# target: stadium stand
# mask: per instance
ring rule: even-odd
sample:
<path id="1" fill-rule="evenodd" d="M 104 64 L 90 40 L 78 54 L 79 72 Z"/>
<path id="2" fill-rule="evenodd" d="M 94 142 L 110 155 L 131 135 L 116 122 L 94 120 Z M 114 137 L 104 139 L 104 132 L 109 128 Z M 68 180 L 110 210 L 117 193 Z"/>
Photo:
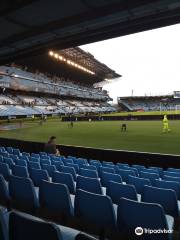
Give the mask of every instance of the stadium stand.
<path id="1" fill-rule="evenodd" d="M 145 112 L 150 111 L 170 111 L 175 110 L 178 108 L 176 107 L 180 105 L 180 99 L 174 97 L 174 94 L 170 94 L 172 95 L 158 96 L 139 96 L 123 97 L 119 97 L 118 99 L 118 103 L 120 107 L 122 110 L 133 111 L 141 111 Z"/>
<path id="2" fill-rule="evenodd" d="M 51 154 L 42 153 L 36 154 L 22 153 L 19 149 L 0 147 L 0 155 L 1 159 L 0 168 L 0 202 L 1 206 L 7 208 L 6 215 L 10 213 L 10 235 L 14 232 L 15 235 L 17 230 L 12 225 L 11 218 L 16 219 L 14 225 L 20 221 L 30 222 L 27 226 L 30 230 L 33 225 L 36 229 L 35 223 L 40 224 L 46 224 L 51 228 L 48 222 L 49 220 L 62 225 L 53 225 L 61 234 L 72 235 L 70 239 L 74 239 L 82 231 L 100 238 L 117 239 L 124 237 L 133 236 L 135 227 L 140 226 L 152 229 L 166 229 L 169 234 L 152 234 L 150 239 L 173 239 L 171 230 L 177 231 L 176 221 L 178 221 L 180 208 L 179 196 L 180 190 L 180 183 L 176 181 L 171 181 L 165 179 L 166 174 L 180 171 L 177 169 L 164 169 L 147 167 L 140 165 L 135 165 L 107 163 L 96 160 L 83 159 L 70 156 L 55 156 Z M 92 178 L 85 176 L 81 176 L 81 171 L 77 172 L 77 166 L 82 166 L 82 162 L 85 170 L 96 172 L 96 178 Z M 33 169 L 29 164 L 30 160 L 37 159 L 33 163 L 42 162 L 45 158 L 49 160 L 45 171 L 43 164 L 39 165 L 40 169 Z M 54 164 L 54 158 L 61 163 L 61 167 L 58 172 Z M 97 170 L 88 170 L 88 168 L 94 167 L 94 163 L 99 166 L 99 178 Z M 27 162 L 27 165 L 22 167 L 18 165 L 19 161 Z M 11 166 L 6 163 L 6 158 L 11 159 Z M 48 177 L 48 165 L 51 169 L 50 173 L 52 178 Z M 155 174 L 159 178 L 152 178 L 151 174 Z M 71 161 L 71 167 L 63 166 L 63 164 L 70 164 Z M 134 174 L 134 169 L 137 169 L 137 175 Z M 131 169 L 123 171 L 123 167 Z M 28 157 L 21 160 L 26 154 Z M 162 172 L 162 178 L 158 173 Z M 134 217 L 130 217 L 132 212 Z M 13 211 L 19 211 L 19 214 Z M 10 239 L 15 239 L 11 236 Z M 148 237 L 143 239 L 149 239 Z"/>

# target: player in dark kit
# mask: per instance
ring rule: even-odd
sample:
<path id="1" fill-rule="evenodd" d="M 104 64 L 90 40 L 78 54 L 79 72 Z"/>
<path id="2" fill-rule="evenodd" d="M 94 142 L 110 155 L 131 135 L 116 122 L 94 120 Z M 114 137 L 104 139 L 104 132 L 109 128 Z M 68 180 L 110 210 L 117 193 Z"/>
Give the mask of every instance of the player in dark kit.
<path id="1" fill-rule="evenodd" d="M 127 126 L 124 122 L 121 127 L 121 131 L 124 132 L 126 132 L 127 128 Z"/>

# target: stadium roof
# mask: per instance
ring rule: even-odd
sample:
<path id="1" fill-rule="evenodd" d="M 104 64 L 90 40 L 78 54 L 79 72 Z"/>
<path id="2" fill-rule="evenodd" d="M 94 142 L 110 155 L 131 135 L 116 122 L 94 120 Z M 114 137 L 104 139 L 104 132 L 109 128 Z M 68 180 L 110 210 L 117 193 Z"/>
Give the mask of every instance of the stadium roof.
<path id="1" fill-rule="evenodd" d="M 62 49 L 76 46 L 110 38 L 129 34 L 159 27 L 175 24 L 180 22 L 180 0 L 52 0 L 12 0 L 14 1 L 1 0 L 0 3 L 0 64 L 2 64 L 13 61 L 19 57 L 32 54 L 40 54 L 52 48 Z"/>

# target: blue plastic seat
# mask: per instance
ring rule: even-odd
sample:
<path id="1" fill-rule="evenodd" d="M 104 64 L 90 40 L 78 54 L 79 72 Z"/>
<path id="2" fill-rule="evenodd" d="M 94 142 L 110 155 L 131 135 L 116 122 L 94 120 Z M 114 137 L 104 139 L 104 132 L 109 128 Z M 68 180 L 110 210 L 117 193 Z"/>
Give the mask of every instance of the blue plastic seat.
<path id="1" fill-rule="evenodd" d="M 4 162 L 3 156 L 0 155 L 0 162 L 4 163 L 2 162 Z"/>
<path id="2" fill-rule="evenodd" d="M 33 157 L 39 159 L 40 158 L 40 154 L 35 153 L 31 153 L 31 157 Z"/>
<path id="3" fill-rule="evenodd" d="M 149 179 L 141 178 L 133 176 L 129 176 L 128 179 L 128 184 L 134 185 L 136 189 L 137 193 L 141 194 L 143 192 L 145 184 L 146 185 L 152 186 L 151 185 L 151 183 Z"/>
<path id="4" fill-rule="evenodd" d="M 97 167 L 92 165 L 88 165 L 86 164 L 85 166 L 85 164 L 80 167 L 83 169 L 92 170 L 97 171 Z"/>
<path id="5" fill-rule="evenodd" d="M 1 175 L 0 176 L 0 205 L 4 206 L 9 208 L 10 204 L 10 198 L 8 186 L 5 181 L 4 177 Z"/>
<path id="6" fill-rule="evenodd" d="M 172 177 L 179 177 L 180 179 L 180 172 L 176 172 L 164 171 L 164 173 L 163 171 L 164 175 Z"/>
<path id="7" fill-rule="evenodd" d="M 4 176 L 2 177 L 6 178 L 4 179 L 8 181 L 11 174 L 10 171 L 8 164 L 4 163 L 0 163 L 0 174 Z"/>
<path id="8" fill-rule="evenodd" d="M 64 166 L 64 163 L 60 160 L 61 161 L 57 161 L 51 160 L 51 164 L 55 166 L 58 171 L 61 171 L 61 166 Z"/>
<path id="9" fill-rule="evenodd" d="M 124 182 L 128 182 L 128 179 L 130 175 L 133 176 L 135 176 L 135 172 L 132 170 L 119 169 L 118 171 L 116 168 L 116 173 L 119 174 Z"/>
<path id="10" fill-rule="evenodd" d="M 170 215 L 176 218 L 177 217 L 179 217 L 178 201 L 177 198 L 175 191 L 170 189 L 159 188 L 150 186 L 144 186 L 144 189 L 142 195 L 141 194 L 142 200 L 143 202 L 156 203 L 161 204 L 164 209 L 165 213 Z"/>
<path id="11" fill-rule="evenodd" d="M 80 189 L 77 189 L 75 199 L 75 215 L 79 224 L 79 228 L 81 228 L 88 231 L 96 234 L 100 236 L 101 237 L 105 237 L 112 233 L 116 228 L 115 212 L 114 211 L 113 205 L 111 200 L 108 196 L 91 193 Z"/>
<path id="12" fill-rule="evenodd" d="M 28 163 L 28 167 L 31 169 L 41 169 L 40 163 L 36 162 L 33 162 L 29 161 Z"/>
<path id="13" fill-rule="evenodd" d="M 155 180 L 154 182 L 154 186 L 160 188 L 171 189 L 175 191 L 178 199 L 180 200 L 180 183 L 178 182 L 171 181 L 161 180 Z"/>
<path id="14" fill-rule="evenodd" d="M 38 169 L 31 169 L 30 172 L 30 176 L 35 186 L 39 187 L 41 184 L 43 179 L 44 180 L 49 181 L 49 176 L 47 171 L 46 170 Z"/>
<path id="15" fill-rule="evenodd" d="M 29 174 L 27 168 L 23 166 L 14 165 L 13 167 L 12 165 L 12 174 L 16 176 L 27 178 L 29 177 Z"/>
<path id="16" fill-rule="evenodd" d="M 54 165 L 42 164 L 42 169 L 47 170 L 48 173 L 50 177 L 52 177 L 54 172 L 57 171 L 56 167 Z"/>
<path id="17" fill-rule="evenodd" d="M 125 166 L 124 167 L 123 169 L 126 170 L 132 170 L 134 172 L 135 176 L 139 177 L 137 176 L 139 176 L 139 172 L 138 172 L 137 168 L 132 167 L 128 166 L 129 167 Z"/>
<path id="18" fill-rule="evenodd" d="M 175 181 L 180 183 L 180 177 L 173 177 L 165 175 L 163 177 L 164 180 L 171 181 Z"/>
<path id="19" fill-rule="evenodd" d="M 115 174 L 115 169 L 114 168 L 106 167 L 100 167 L 99 170 L 99 176 L 101 176 L 102 172 L 112 173 Z"/>
<path id="20" fill-rule="evenodd" d="M 18 148 L 14 148 L 13 150 L 13 154 L 19 156 L 21 155 L 21 153 L 19 149 Z"/>
<path id="21" fill-rule="evenodd" d="M 43 165 L 41 164 L 51 165 L 51 161 L 47 159 L 40 159 L 40 164 Z"/>
<path id="22" fill-rule="evenodd" d="M 25 162 L 29 161 L 29 157 L 27 156 L 21 155 L 23 156 L 19 156 L 19 159 L 22 160 L 27 161 Z"/>
<path id="23" fill-rule="evenodd" d="M 137 231 L 137 233 L 139 233 L 145 229 L 143 228 L 150 229 L 158 229 L 165 230 L 163 229 L 169 230 L 168 224 L 166 218 L 163 208 L 158 204 L 146 203 L 135 201 L 129 199 L 123 198 L 121 198 L 118 206 L 117 217 L 117 223 L 118 229 L 121 234 L 121 238 L 127 239 L 131 239 L 136 240 L 134 239 L 151 240 L 171 240 L 171 238 L 170 234 L 158 233 L 160 234 L 152 234 L 154 233 L 148 234 L 136 235 L 135 232 L 135 228 Z M 143 229 L 137 230 L 138 227 Z"/>
<path id="24" fill-rule="evenodd" d="M 9 218 L 9 240 L 42 240 L 40 239 L 47 240 L 63 240 L 62 236 L 59 226 L 58 228 L 55 224 L 43 221 L 39 218 L 33 217 L 27 214 L 23 214 L 18 212 L 11 212 Z"/>
<path id="25" fill-rule="evenodd" d="M 98 172 L 96 170 L 92 170 L 81 168 L 80 167 L 79 174 L 80 175 L 86 177 L 94 178 L 98 178 Z"/>
<path id="26" fill-rule="evenodd" d="M 6 147 L 6 149 L 9 154 L 13 154 L 13 148 L 11 147 Z"/>
<path id="27" fill-rule="evenodd" d="M 14 164 L 14 162 L 11 158 L 7 157 L 2 158 L 4 159 L 4 163 L 8 164 L 8 165 L 10 169 Z"/>
<path id="28" fill-rule="evenodd" d="M 67 223 L 69 218 L 72 218 L 74 214 L 69 191 L 67 186 L 64 184 L 48 182 L 43 180 L 41 186 L 40 185 L 39 195 L 41 214 L 42 212 L 43 216 L 47 217 L 56 222 L 63 223 L 61 224 L 65 224 Z"/>
<path id="29" fill-rule="evenodd" d="M 61 166 L 61 170 L 59 171 L 66 173 L 70 173 L 72 176 L 74 181 L 76 181 L 76 173 L 73 167 L 65 166 Z"/>
<path id="30" fill-rule="evenodd" d="M 113 181 L 118 183 L 122 183 L 122 179 L 120 175 L 116 174 L 109 173 L 105 172 L 102 172 L 101 177 L 101 182 L 104 187 L 107 187 L 110 181 Z"/>
<path id="31" fill-rule="evenodd" d="M 110 181 L 107 187 L 106 194 L 107 195 L 111 197 L 113 203 L 118 204 L 119 204 L 120 198 L 124 197 L 125 198 L 131 199 L 136 201 L 138 200 L 137 195 L 137 193 L 135 187 L 132 185 L 119 183 L 111 181 Z"/>
<path id="32" fill-rule="evenodd" d="M 30 157 L 30 153 L 24 152 L 22 152 L 22 156 Z"/>
<path id="33" fill-rule="evenodd" d="M 55 173 L 54 171 L 52 178 L 52 182 L 57 183 L 65 184 L 68 188 L 70 193 L 73 194 L 75 193 L 75 186 L 73 178 L 71 174 L 69 173 L 65 173 L 56 171 Z"/>
<path id="34" fill-rule="evenodd" d="M 12 208 L 18 209 L 18 210 L 27 212 L 32 214 L 36 214 L 36 212 L 39 206 L 38 200 L 36 195 L 34 186 L 32 181 L 28 178 L 23 178 L 15 176 L 11 176 L 9 182 L 9 191 L 11 198 L 11 202 Z"/>
<path id="35" fill-rule="evenodd" d="M 16 165 L 21 166 L 27 167 L 27 162 L 24 160 L 16 160 L 15 163 Z"/>
<path id="36" fill-rule="evenodd" d="M 100 179 L 94 178 L 90 178 L 82 176 L 78 175 L 80 176 L 77 176 L 76 189 L 80 189 L 84 190 L 88 192 L 99 194 L 103 194 L 101 184 L 99 180 Z"/>
<path id="37" fill-rule="evenodd" d="M 66 166 L 72 167 L 76 170 L 75 171 L 77 175 L 79 171 L 79 165 L 77 164 L 73 164 L 67 163 Z"/>
<path id="38" fill-rule="evenodd" d="M 8 227 L 7 222 L 7 218 L 8 212 L 7 214 L 7 209 L 5 208 L 0 207 L 0 239 L 3 240 L 9 240 Z"/>
<path id="39" fill-rule="evenodd" d="M 152 185 L 153 185 L 154 180 L 159 179 L 159 173 L 154 173 L 150 172 L 140 171 L 140 176 L 141 178 L 145 178 L 150 180 Z"/>
<path id="40" fill-rule="evenodd" d="M 37 163 L 41 162 L 40 161 L 40 159 L 35 157 L 29 157 L 29 161 Z"/>
<path id="41" fill-rule="evenodd" d="M 167 171 L 173 172 L 180 173 L 180 169 L 174 168 L 168 168 Z"/>

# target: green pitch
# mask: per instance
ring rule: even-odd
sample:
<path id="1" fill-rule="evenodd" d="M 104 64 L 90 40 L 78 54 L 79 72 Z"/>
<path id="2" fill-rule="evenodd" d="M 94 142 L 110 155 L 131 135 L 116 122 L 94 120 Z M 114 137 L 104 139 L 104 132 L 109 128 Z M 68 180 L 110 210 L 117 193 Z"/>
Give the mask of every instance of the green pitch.
<path id="1" fill-rule="evenodd" d="M 0 131 L 0 137 L 14 138 L 26 140 L 46 142 L 49 136 L 53 135 L 57 136 L 57 142 L 61 144 L 82 146 L 98 148 L 114 149 L 131 150 L 135 151 L 156 152 L 163 153 L 180 154 L 180 121 L 169 121 L 171 132 L 166 134 L 162 133 L 162 121 L 127 121 L 127 132 L 121 132 L 121 127 L 122 121 L 112 121 L 90 122 L 75 122 L 72 129 L 68 127 L 68 123 L 57 120 L 50 120 L 41 126 L 40 126 L 38 122 L 31 123 L 33 122 L 24 123 L 23 128 L 19 129 L 4 131 Z"/>

